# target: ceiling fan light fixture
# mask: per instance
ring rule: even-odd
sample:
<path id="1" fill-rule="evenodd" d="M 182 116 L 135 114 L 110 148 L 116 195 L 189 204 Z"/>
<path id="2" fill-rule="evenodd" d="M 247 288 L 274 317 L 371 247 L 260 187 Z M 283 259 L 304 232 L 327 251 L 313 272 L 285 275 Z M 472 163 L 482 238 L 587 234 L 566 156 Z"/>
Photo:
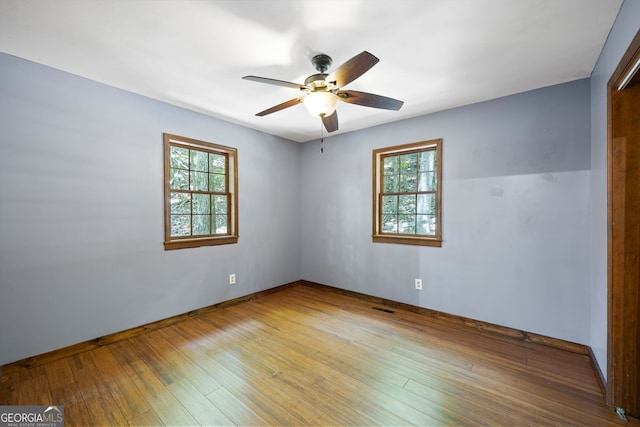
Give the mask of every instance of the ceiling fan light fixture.
<path id="1" fill-rule="evenodd" d="M 336 109 L 339 100 L 338 96 L 331 92 L 325 91 L 311 92 L 306 96 L 304 98 L 303 102 L 310 114 L 316 117 L 327 117 L 334 113 Z"/>

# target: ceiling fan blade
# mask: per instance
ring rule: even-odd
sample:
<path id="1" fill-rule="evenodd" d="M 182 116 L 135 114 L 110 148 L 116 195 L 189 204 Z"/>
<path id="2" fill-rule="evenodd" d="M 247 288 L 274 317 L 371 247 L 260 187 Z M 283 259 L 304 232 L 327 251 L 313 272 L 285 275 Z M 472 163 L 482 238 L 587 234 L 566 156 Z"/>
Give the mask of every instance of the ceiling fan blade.
<path id="1" fill-rule="evenodd" d="M 342 91 L 338 92 L 338 97 L 343 101 L 348 103 L 360 105 L 368 107 L 398 111 L 403 106 L 404 102 L 399 100 L 369 93 L 349 90 L 347 91 Z"/>
<path id="2" fill-rule="evenodd" d="M 256 116 L 264 116 L 296 105 L 302 102 L 303 102 L 304 96 L 303 97 L 295 98 L 267 109 L 256 114 Z"/>
<path id="3" fill-rule="evenodd" d="M 306 86 L 296 83 L 268 78 L 249 75 L 241 78 L 243 79 L 263 83 L 292 88 L 297 89 L 305 89 Z"/>
<path id="4" fill-rule="evenodd" d="M 363 52 L 355 56 L 340 66 L 326 77 L 326 81 L 334 83 L 338 87 L 340 88 L 355 80 L 366 72 L 376 64 L 379 60 L 378 58 L 366 51 Z"/>
<path id="5" fill-rule="evenodd" d="M 322 117 L 322 121 L 327 132 L 331 132 L 339 130 L 338 129 L 338 118 L 337 111 L 334 111 L 331 115 Z"/>

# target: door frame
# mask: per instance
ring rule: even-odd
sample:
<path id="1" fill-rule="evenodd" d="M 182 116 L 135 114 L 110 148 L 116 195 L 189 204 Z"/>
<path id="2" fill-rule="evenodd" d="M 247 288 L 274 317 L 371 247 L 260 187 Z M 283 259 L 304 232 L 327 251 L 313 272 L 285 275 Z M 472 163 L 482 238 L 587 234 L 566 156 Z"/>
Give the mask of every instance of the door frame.
<path id="1" fill-rule="evenodd" d="M 614 198 L 614 191 L 620 192 L 620 187 L 624 187 L 626 176 L 625 170 L 613 169 L 614 156 L 625 156 L 624 148 L 616 153 L 618 142 L 614 140 L 614 98 L 621 82 L 640 58 L 640 31 L 637 32 L 607 84 L 607 238 L 608 244 L 607 269 L 608 341 L 606 398 L 607 406 L 613 409 L 621 408 L 636 416 L 640 415 L 638 391 L 640 387 L 636 368 L 629 368 L 629 360 L 635 361 L 640 347 L 637 321 L 640 321 L 640 298 L 638 298 L 638 283 L 633 284 L 620 278 L 619 272 L 614 275 L 614 270 L 619 271 L 622 262 L 622 269 L 625 250 L 624 239 L 614 239 L 613 224 L 616 218 L 621 218 L 631 209 L 626 206 L 626 199 L 618 197 Z M 629 370 L 634 371 L 631 380 L 624 378 L 629 375 Z M 639 70 L 635 78 L 640 74 Z"/>

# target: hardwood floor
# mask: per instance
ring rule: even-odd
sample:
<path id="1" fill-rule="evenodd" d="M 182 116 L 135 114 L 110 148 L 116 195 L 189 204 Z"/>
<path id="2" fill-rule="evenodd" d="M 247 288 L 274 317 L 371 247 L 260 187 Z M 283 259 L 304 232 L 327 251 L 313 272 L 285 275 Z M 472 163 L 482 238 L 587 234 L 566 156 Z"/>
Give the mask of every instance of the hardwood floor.
<path id="1" fill-rule="evenodd" d="M 390 313 L 373 309 L 370 302 L 322 289 L 296 286 L 234 306 L 227 307 L 133 338 L 29 368 L 10 369 L 3 373 L 0 392 L 0 405 L 64 405 L 66 425 L 410 425 L 440 426 L 459 425 L 521 426 L 564 425 L 589 426 L 640 425 L 636 419 L 624 424 L 606 406 L 588 357 L 532 343 L 513 340 L 397 308 Z"/>

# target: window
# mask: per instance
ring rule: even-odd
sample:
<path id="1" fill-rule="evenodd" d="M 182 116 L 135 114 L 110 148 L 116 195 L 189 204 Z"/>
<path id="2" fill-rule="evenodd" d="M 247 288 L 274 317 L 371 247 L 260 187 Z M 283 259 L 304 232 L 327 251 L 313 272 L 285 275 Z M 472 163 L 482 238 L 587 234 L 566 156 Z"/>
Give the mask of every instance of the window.
<path id="1" fill-rule="evenodd" d="M 168 134 L 164 134 L 164 182 L 165 250 L 236 243 L 238 239 L 237 149 Z"/>
<path id="2" fill-rule="evenodd" d="M 396 243 L 440 247 L 442 242 L 441 233 L 441 189 L 442 139 L 426 141 L 373 150 L 373 242 Z"/>

